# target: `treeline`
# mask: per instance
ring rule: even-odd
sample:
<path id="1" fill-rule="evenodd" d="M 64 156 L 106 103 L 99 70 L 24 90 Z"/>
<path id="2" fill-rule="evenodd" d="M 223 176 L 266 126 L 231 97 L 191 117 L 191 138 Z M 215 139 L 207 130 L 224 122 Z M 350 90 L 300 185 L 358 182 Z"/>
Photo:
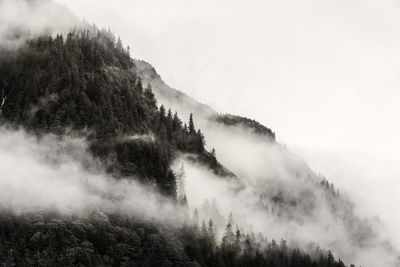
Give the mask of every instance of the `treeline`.
<path id="1" fill-rule="evenodd" d="M 235 266 L 286 267 L 345 267 L 345 265 L 340 259 L 336 260 L 330 251 L 324 251 L 314 244 L 310 244 L 307 253 L 292 245 L 288 245 L 286 241 L 281 239 L 279 243 L 273 239 L 269 240 L 260 233 L 256 235 L 252 232 L 246 233 L 239 225 L 234 223 L 233 215 L 230 213 L 228 221 L 224 230 L 223 234 L 217 234 L 218 230 L 212 219 L 207 222 L 203 220 L 202 223 L 199 223 L 199 214 L 196 208 L 190 223 L 184 226 L 180 232 L 184 242 L 185 251 L 190 259 L 198 263 L 202 266 Z M 354 267 L 354 265 L 349 266 Z"/>
<path id="2" fill-rule="evenodd" d="M 332 253 L 316 249 L 312 257 L 297 248 L 290 248 L 283 239 L 278 244 L 275 240 L 268 241 L 259 234 L 257 238 L 252 234 L 245 234 L 228 223 L 222 239 L 218 240 L 215 227 L 212 221 L 199 225 L 193 222 L 172 226 L 167 223 L 161 226 L 119 214 L 105 214 L 97 211 L 84 218 L 72 216 L 64 216 L 54 213 L 43 213 L 27 214 L 18 216 L 3 211 L 0 216 L 0 261 L 3 266 L 211 266 L 292 267 L 344 267 L 343 262 L 335 259 Z"/>
<path id="3" fill-rule="evenodd" d="M 228 126 L 241 126 L 247 129 L 251 129 L 252 130 L 256 133 L 258 134 L 267 136 L 273 140 L 275 140 L 275 133 L 269 128 L 261 124 L 257 121 L 253 119 L 248 119 L 250 118 L 229 114 L 219 114 L 215 116 L 216 121 L 221 124 Z"/>
<path id="4" fill-rule="evenodd" d="M 183 123 L 176 113 L 158 106 L 150 87 L 144 88 L 140 79 L 131 70 L 133 66 L 129 48 L 124 48 L 121 41 L 108 30 L 98 30 L 94 27 L 90 30 L 71 31 L 66 37 L 62 35 L 42 37 L 28 41 L 24 47 L 0 59 L 0 91 L 4 103 L 1 110 L 3 119 L 26 127 L 38 133 L 49 132 L 62 134 L 69 130 L 82 133 L 87 136 L 93 153 L 107 164 L 107 170 L 118 176 L 138 176 L 144 181 L 156 184 L 166 194 L 175 196 L 175 178 L 170 168 L 171 162 L 179 151 L 197 154 L 202 162 L 214 169 L 221 168 L 214 155 L 205 150 L 205 138 L 201 131 L 195 128 L 192 114 L 188 123 Z M 128 138 L 132 136 L 147 134 L 155 137 L 151 142 L 146 142 L 139 138 Z"/>
<path id="5" fill-rule="evenodd" d="M 315 259 L 298 248 L 289 248 L 284 239 L 279 244 L 274 240 L 268 241 L 261 235 L 257 238 L 252 234 L 242 234 L 239 229 L 234 230 L 233 224 L 228 223 L 224 234 L 221 241 L 217 243 L 211 220 L 207 226 L 204 222 L 200 228 L 196 226 L 183 231 L 185 242 L 185 251 L 191 260 L 201 264 L 201 266 L 228 266 L 283 267 L 345 267 L 344 263 L 340 260 L 336 260 L 330 251 L 326 253 L 321 250 L 317 250 L 313 253 L 320 255 Z"/>

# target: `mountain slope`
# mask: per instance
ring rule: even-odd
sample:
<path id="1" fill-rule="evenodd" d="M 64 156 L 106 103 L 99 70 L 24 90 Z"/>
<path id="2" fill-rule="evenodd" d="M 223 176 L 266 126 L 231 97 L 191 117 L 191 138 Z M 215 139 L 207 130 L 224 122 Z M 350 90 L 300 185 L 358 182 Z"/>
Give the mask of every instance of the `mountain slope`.
<path id="1" fill-rule="evenodd" d="M 265 227 L 269 227 L 288 239 L 313 241 L 332 249 L 347 261 L 360 263 L 366 266 L 399 266 L 398 253 L 391 245 L 382 225 L 374 220 L 365 219 L 358 215 L 357 209 L 349 198 L 338 190 L 323 177 L 316 174 L 308 167 L 307 163 L 293 154 L 285 147 L 275 141 L 275 134 L 268 128 L 253 120 L 238 116 L 218 114 L 206 105 L 197 102 L 183 93 L 171 88 L 165 84 L 151 65 L 142 61 L 135 61 L 133 71 L 141 77 L 143 82 L 151 85 L 159 101 L 167 107 L 172 107 L 176 110 L 186 111 L 192 110 L 198 123 L 207 137 L 209 148 L 214 147 L 221 162 L 235 173 L 244 184 L 243 190 L 233 197 L 233 206 L 239 206 L 235 212 L 237 216 L 248 217 L 247 222 L 253 226 L 251 221 L 258 220 L 263 220 L 264 224 L 255 230 L 262 231 Z M 256 207 L 252 212 L 255 216 L 250 216 L 242 209 L 248 209 L 249 205 Z M 307 236 L 310 231 L 319 234 Z M 243 201 L 252 204 L 241 205 Z M 234 199 L 240 199 L 238 204 Z"/>
<path id="2" fill-rule="evenodd" d="M 240 116 L 228 114 L 219 114 L 207 105 L 200 103 L 184 93 L 168 86 L 162 79 L 152 65 L 142 60 L 134 60 L 134 66 L 131 70 L 140 77 L 145 84 L 151 86 L 158 100 L 164 105 L 176 110 L 181 114 L 185 114 L 192 113 L 203 122 L 209 119 L 228 126 L 242 125 L 249 129 L 253 130 L 257 133 L 262 133 L 274 140 L 275 138 L 275 133 L 270 129 L 253 120 Z"/>
<path id="3" fill-rule="evenodd" d="M 204 149 L 204 137 L 201 131 L 194 128 L 193 119 L 187 128 L 177 115 L 161 106 L 158 110 L 154 96 L 150 89 L 144 90 L 139 79 L 129 71 L 132 65 L 128 50 L 123 48 L 120 40 L 116 41 L 114 36 L 109 31 L 99 31 L 91 34 L 87 29 L 82 32 L 70 32 L 64 41 L 62 34 L 54 37 L 43 37 L 29 41 L 26 46 L 17 50 L 15 55 L 1 61 L 0 81 L 2 86 L 1 91 L 5 101 L 1 109 L 3 117 L 6 121 L 24 125 L 36 131 L 59 133 L 65 132 L 66 128 L 88 136 L 93 153 L 107 164 L 109 171 L 119 176 L 137 176 L 150 183 L 154 183 L 168 194 L 175 196 L 175 178 L 169 166 L 176 155 L 183 152 L 197 155 L 197 159 L 222 175 L 229 174 L 210 153 Z"/>
<path id="4" fill-rule="evenodd" d="M 192 160 L 208 167 L 223 181 L 233 181 L 220 178 L 228 173 L 218 162 L 213 154 L 205 151 L 203 133 L 195 128 L 192 116 L 187 126 L 183 125 L 177 114 L 173 115 L 162 106 L 158 108 L 151 88 L 143 89 L 141 79 L 129 70 L 133 67 L 128 51 L 107 31 L 92 32 L 84 30 L 70 32 L 66 38 L 61 35 L 29 39 L 26 44 L 0 60 L 0 75 L 3 104 L 1 108 L 1 134 L 0 153 L 7 159 L 16 157 L 15 161 L 25 162 L 29 173 L 12 170 L 12 165 L 0 169 L 0 182 L 8 191 L 0 206 L 0 260 L 4 266 L 243 266 L 288 265 L 292 266 L 345 266 L 340 260 L 335 260 L 330 252 L 314 247 L 312 256 L 294 246 L 288 246 L 284 240 L 278 245 L 274 240 L 268 241 L 261 235 L 257 237 L 228 223 L 220 241 L 221 229 L 217 229 L 211 218 L 200 226 L 195 216 L 191 220 L 185 198 L 176 203 L 177 181 L 171 166 L 173 159 L 183 153 L 189 154 Z M 75 137 L 85 138 L 94 160 L 76 145 Z M 129 184 L 129 179 L 136 179 L 152 188 L 153 183 L 167 199 L 138 184 Z M 23 127 L 28 131 L 21 135 L 14 128 Z M 86 201 L 72 205 L 74 196 Z M 175 212 L 165 215 L 162 211 L 172 207 Z M 149 205 L 140 212 L 135 212 L 142 204 Z M 105 179 L 102 168 L 112 177 Z M 64 137 L 72 138 L 71 142 L 63 143 Z M 132 203 L 132 193 L 140 198 Z M 78 171 L 84 172 L 76 177 L 70 176 Z M 22 144 L 18 145 L 15 139 L 23 138 Z M 147 199 L 149 194 L 158 200 Z M 61 197 L 69 197 L 66 204 Z M 24 192 L 26 184 L 31 190 Z M 131 186 L 138 187 L 131 192 Z M 61 204 L 64 208 L 56 208 Z"/>

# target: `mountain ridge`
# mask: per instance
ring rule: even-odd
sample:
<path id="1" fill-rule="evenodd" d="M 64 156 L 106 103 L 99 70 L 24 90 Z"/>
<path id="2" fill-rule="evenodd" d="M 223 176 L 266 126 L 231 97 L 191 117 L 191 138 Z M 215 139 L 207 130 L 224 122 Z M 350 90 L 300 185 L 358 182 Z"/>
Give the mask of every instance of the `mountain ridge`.
<path id="1" fill-rule="evenodd" d="M 275 133 L 269 128 L 252 119 L 236 115 L 228 114 L 221 114 L 215 111 L 208 105 L 199 102 L 185 93 L 169 86 L 165 83 L 152 65 L 146 61 L 140 60 L 134 60 L 134 65 L 133 72 L 140 76 L 146 85 L 150 84 L 153 89 L 157 99 L 161 99 L 165 105 L 169 105 L 176 110 L 177 106 L 184 105 L 184 108 L 190 110 L 195 114 L 202 114 L 202 117 L 208 118 L 216 121 L 217 122 L 228 126 L 233 125 L 240 124 L 250 129 L 253 129 L 256 133 L 263 134 L 270 137 L 273 140 L 275 140 Z M 174 100 L 168 103 L 167 99 Z"/>
<path id="2" fill-rule="evenodd" d="M 236 140 L 240 140 L 242 136 L 250 134 L 257 141 L 250 147 L 255 148 L 264 142 L 274 150 L 283 151 L 283 157 L 288 159 L 293 165 L 289 171 L 297 178 L 313 185 L 314 190 L 322 189 L 329 207 L 330 212 L 337 214 L 342 220 L 350 239 L 354 239 L 354 246 L 366 247 L 371 246 L 374 242 L 378 242 L 391 254 L 398 255 L 394 247 L 377 233 L 373 222 L 357 217 L 353 202 L 345 194 L 341 193 L 324 177 L 314 173 L 305 161 L 292 154 L 286 147 L 276 142 L 275 135 L 273 131 L 254 120 L 229 114 L 219 114 L 210 107 L 200 103 L 184 93 L 170 87 L 165 83 L 150 64 L 140 61 L 140 65 L 146 64 L 137 73 L 144 81 L 151 85 L 160 102 L 168 107 L 172 107 L 176 110 L 193 110 L 199 123 L 209 140 L 213 142 L 210 146 L 223 143 L 227 141 L 226 137 L 214 139 L 213 137 L 225 132 Z M 299 224 L 304 222 L 304 214 L 297 218 L 296 210 L 302 209 L 309 216 L 315 216 L 308 212 L 314 208 L 316 199 L 309 201 L 307 195 L 314 195 L 307 189 L 303 192 L 305 199 L 294 197 L 284 190 L 278 189 L 281 182 L 273 178 L 274 184 L 269 184 L 273 189 L 266 187 L 262 184 L 255 184 L 256 189 L 264 188 L 265 192 L 256 190 L 252 193 L 260 196 L 260 202 L 256 205 L 260 205 L 279 217 L 286 217 L 290 220 L 299 220 Z M 243 173 L 236 169 L 238 161 L 229 164 L 223 156 L 220 160 L 230 168 L 243 180 Z M 230 153 L 228 144 L 222 154 Z M 397 263 L 389 263 L 398 266 L 399 262 L 393 260 Z M 281 187 L 289 186 L 283 183 Z M 254 157 L 260 157 L 257 153 Z M 298 181 L 293 182 L 298 185 Z M 146 69 L 148 73 L 142 70 Z M 189 101 L 183 103 L 186 99 Z M 394 255 L 395 259 L 399 257 Z"/>

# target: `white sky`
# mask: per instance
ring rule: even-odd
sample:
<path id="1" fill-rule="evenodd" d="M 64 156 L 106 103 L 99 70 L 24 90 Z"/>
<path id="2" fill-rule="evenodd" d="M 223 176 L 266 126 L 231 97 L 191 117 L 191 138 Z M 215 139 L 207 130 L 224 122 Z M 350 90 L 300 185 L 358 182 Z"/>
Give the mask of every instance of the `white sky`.
<path id="1" fill-rule="evenodd" d="M 306 158 L 315 170 L 324 174 L 332 181 L 352 194 L 359 201 L 366 212 L 378 213 L 389 226 L 400 245 L 400 230 L 395 231 L 400 222 L 397 206 L 400 202 L 400 2 L 393 0 L 333 0 L 290 0 L 280 1 L 258 0 L 112 0 L 59 0 L 79 16 L 104 27 L 111 27 L 131 49 L 133 56 L 152 63 L 168 84 L 210 105 L 218 111 L 244 115 L 258 120 L 276 131 L 278 139 Z"/>

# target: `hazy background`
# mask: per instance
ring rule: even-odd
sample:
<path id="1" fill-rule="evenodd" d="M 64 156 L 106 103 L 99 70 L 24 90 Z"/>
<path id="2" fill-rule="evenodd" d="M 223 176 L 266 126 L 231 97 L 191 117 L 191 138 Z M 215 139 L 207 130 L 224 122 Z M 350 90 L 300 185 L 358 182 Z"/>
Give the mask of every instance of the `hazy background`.
<path id="1" fill-rule="evenodd" d="M 267 1 L 250 0 L 246 1 L 226 0 L 113 0 L 60 0 L 80 17 L 104 27 L 111 27 L 131 49 L 133 57 L 143 59 L 153 64 L 163 78 L 169 85 L 185 92 L 221 112 L 230 112 L 254 118 L 273 129 L 277 134 L 278 141 L 286 144 L 294 151 L 307 159 L 313 169 L 325 175 L 338 186 L 348 192 L 367 214 L 378 214 L 389 226 L 400 246 L 400 217 L 397 206 L 400 202 L 400 128 L 399 124 L 400 98 L 400 3 L 393 0 L 370 1 L 366 0 L 351 1 L 345 0 L 329 1 L 313 0 Z"/>

